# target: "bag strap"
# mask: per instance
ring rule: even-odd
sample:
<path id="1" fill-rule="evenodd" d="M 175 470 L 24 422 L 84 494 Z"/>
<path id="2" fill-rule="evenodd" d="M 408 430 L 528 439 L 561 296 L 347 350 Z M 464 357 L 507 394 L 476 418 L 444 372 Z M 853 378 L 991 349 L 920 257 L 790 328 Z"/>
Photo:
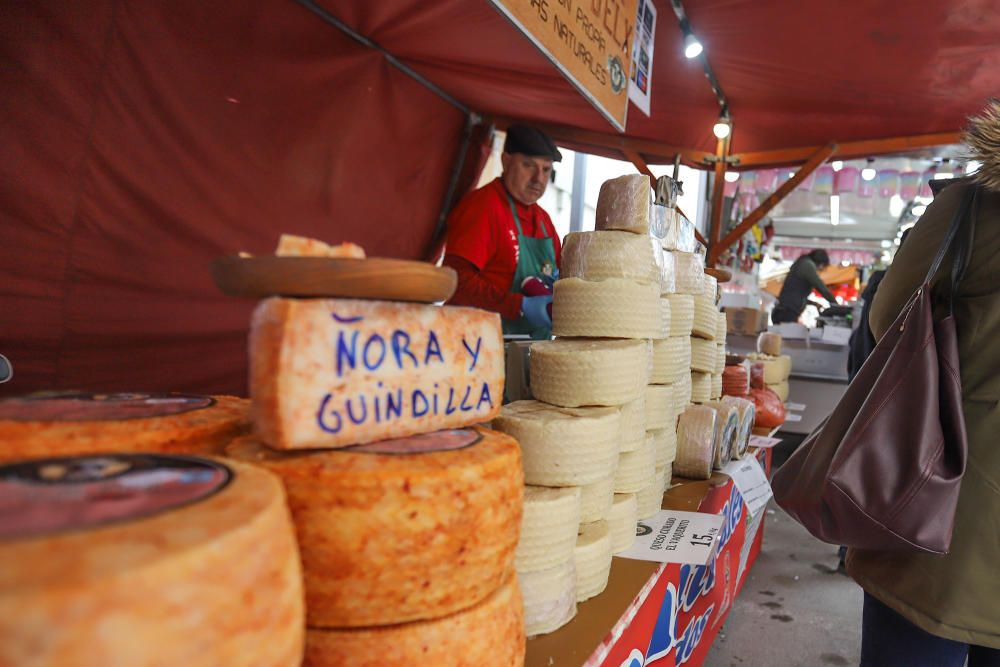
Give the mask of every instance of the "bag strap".
<path id="1" fill-rule="evenodd" d="M 954 243 L 956 249 L 951 274 L 951 288 L 948 294 L 949 310 L 951 310 L 954 295 L 967 267 L 972 244 L 972 230 L 974 230 L 974 220 L 968 225 L 966 234 L 958 235 L 962 225 L 975 201 L 978 209 L 978 187 L 974 184 L 967 187 L 960 205 L 954 215 L 950 226 L 943 240 L 924 280 L 925 285 L 929 284 L 941 265 L 945 256 Z"/>

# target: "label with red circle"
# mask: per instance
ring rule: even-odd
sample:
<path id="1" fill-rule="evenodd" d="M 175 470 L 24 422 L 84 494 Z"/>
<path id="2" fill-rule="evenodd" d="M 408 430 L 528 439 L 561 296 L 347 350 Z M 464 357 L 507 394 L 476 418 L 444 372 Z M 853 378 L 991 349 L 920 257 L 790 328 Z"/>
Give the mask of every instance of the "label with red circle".
<path id="1" fill-rule="evenodd" d="M 462 449 L 476 444 L 481 438 L 479 433 L 470 429 L 452 429 L 382 441 L 340 449 L 339 451 L 358 453 L 409 455 Z"/>
<path id="2" fill-rule="evenodd" d="M 204 500 L 223 489 L 233 479 L 231 470 L 218 462 L 193 457 L 146 454 L 111 454 L 37 460 L 0 466 L 0 539 L 20 539 L 95 528 L 152 516 Z"/>
<path id="3" fill-rule="evenodd" d="M 0 400 L 0 420 L 27 421 L 108 421 L 165 417 L 209 407 L 216 403 L 212 397 L 189 394 L 167 393 L 101 393 L 79 392 L 44 392 L 25 396 Z"/>

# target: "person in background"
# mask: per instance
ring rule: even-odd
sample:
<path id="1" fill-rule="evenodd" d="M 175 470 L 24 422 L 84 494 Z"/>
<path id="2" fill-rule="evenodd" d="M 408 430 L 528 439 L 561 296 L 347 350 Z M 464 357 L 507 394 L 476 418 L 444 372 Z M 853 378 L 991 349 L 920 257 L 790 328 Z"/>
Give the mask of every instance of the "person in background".
<path id="1" fill-rule="evenodd" d="M 902 245 L 876 292 L 870 315 L 871 328 L 877 340 L 893 323 L 921 284 L 957 210 L 970 187 L 979 187 L 974 238 L 968 267 L 954 300 L 965 423 L 968 436 L 968 457 L 954 520 L 953 537 L 947 555 L 902 551 L 887 552 L 850 548 L 847 560 L 847 572 L 864 590 L 861 667 L 954 667 L 1000 666 L 1000 442 L 1000 279 L 1000 123 L 1000 100 L 993 100 L 982 115 L 972 119 L 964 140 L 982 166 L 971 178 L 957 179 L 940 191 Z M 953 258 L 949 254 L 929 286 L 936 300 L 948 292 Z"/>
<path id="2" fill-rule="evenodd" d="M 508 130 L 501 159 L 503 168 L 502 176 L 466 196 L 451 213 L 448 221 L 444 265 L 452 267 L 458 274 L 458 288 L 448 304 L 478 307 L 501 314 L 504 334 L 526 334 L 535 339 L 549 338 L 551 334 L 550 307 L 553 283 L 558 276 L 561 246 L 550 216 L 537 204 L 551 179 L 553 163 L 561 160 L 561 155 L 551 138 L 536 128 L 513 124 Z"/>
<path id="3" fill-rule="evenodd" d="M 836 303 L 835 297 L 820 278 L 819 273 L 830 264 L 829 256 L 823 249 L 815 249 L 801 256 L 794 261 L 786 278 L 771 316 L 773 323 L 796 322 L 806 307 L 809 296 L 815 288 L 831 305 Z"/>

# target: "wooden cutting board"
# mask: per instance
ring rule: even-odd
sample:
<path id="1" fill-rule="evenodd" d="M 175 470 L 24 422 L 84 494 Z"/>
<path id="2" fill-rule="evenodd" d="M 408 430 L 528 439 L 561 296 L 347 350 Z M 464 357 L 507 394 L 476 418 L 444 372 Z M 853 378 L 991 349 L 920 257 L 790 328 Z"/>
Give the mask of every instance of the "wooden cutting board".
<path id="1" fill-rule="evenodd" d="M 457 284 L 457 274 L 453 269 L 422 262 L 381 258 L 356 259 L 316 257 L 287 257 L 269 256 L 251 257 L 227 256 L 214 261 L 210 269 L 216 285 L 225 293 L 232 296 L 259 298 L 274 296 L 307 297 L 329 297 L 430 303 L 448 300 L 453 294 Z"/>

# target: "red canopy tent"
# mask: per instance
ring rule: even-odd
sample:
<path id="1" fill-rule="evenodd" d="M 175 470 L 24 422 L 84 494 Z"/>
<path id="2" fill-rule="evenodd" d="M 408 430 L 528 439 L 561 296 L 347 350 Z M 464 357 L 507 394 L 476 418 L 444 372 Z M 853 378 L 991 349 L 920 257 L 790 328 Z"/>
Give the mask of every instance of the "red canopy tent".
<path id="1" fill-rule="evenodd" d="M 14 365 L 14 380 L 0 387 L 5 394 L 48 388 L 175 390 L 244 393 L 246 334 L 252 303 L 222 296 L 210 282 L 209 261 L 238 250 L 269 253 L 281 231 L 358 242 L 374 256 L 428 257 L 447 206 L 473 182 L 488 133 L 480 131 L 464 143 L 469 113 L 543 123 L 568 147 L 664 162 L 679 152 L 688 163 L 702 164 L 715 145 L 710 130 L 719 110 L 698 64 L 681 58 L 681 38 L 668 3 L 660 1 L 651 118 L 631 109 L 626 133 L 620 136 L 486 0 L 391 1 L 325 0 L 321 8 L 397 58 L 458 103 L 452 104 L 393 65 L 384 53 L 352 39 L 302 3 L 283 1 L 201 3 L 100 0 L 82 3 L 7 3 L 0 15 L 0 146 L 0 350 Z M 687 13 L 727 94 L 735 126 L 731 150 L 746 165 L 801 162 L 830 140 L 840 142 L 841 154 L 865 154 L 954 140 L 966 117 L 1000 89 L 1000 17 L 986 0 L 963 0 L 920 6 L 877 1 L 788 3 L 771 0 L 688 0 Z"/>

